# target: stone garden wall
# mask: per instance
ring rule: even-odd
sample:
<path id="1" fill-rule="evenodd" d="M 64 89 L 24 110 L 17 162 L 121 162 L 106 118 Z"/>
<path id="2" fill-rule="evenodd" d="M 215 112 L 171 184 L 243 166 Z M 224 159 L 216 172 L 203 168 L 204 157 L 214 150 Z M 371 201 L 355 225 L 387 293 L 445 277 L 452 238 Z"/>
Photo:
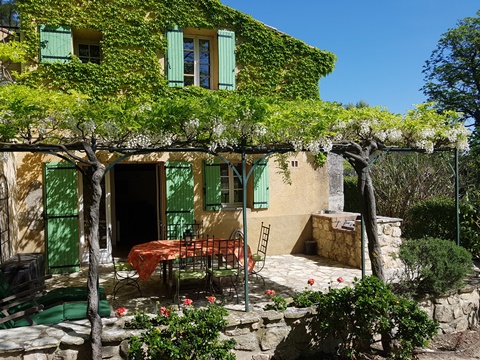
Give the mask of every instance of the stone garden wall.
<path id="1" fill-rule="evenodd" d="M 330 340 L 315 341 L 314 323 L 316 318 L 314 308 L 288 308 L 285 312 L 267 311 L 252 311 L 248 313 L 237 311 L 231 311 L 227 319 L 228 325 L 222 334 L 222 338 L 231 337 L 236 340 L 235 352 L 238 360 L 292 360 L 310 356 L 320 351 L 332 351 L 336 343 Z M 49 360 L 69 360 L 88 359 L 89 345 L 88 341 L 89 327 L 88 320 L 65 323 L 50 327 L 44 326 L 34 326 L 0 331 L 0 359 Z M 478 286 L 467 286 L 462 290 L 448 296 L 424 301 L 420 305 L 431 317 L 440 323 L 440 333 L 448 333 L 476 328 L 479 323 L 479 304 L 480 299 Z M 133 335 L 139 335 L 141 330 L 124 330 L 124 323 L 132 318 L 128 317 L 104 319 L 103 341 L 103 358 L 115 360 L 126 359 L 128 348 L 128 339 Z"/>
<path id="2" fill-rule="evenodd" d="M 356 218 L 360 215 L 356 213 L 340 212 L 312 214 L 313 239 L 317 244 L 317 255 L 334 260 L 346 265 L 361 269 L 362 265 L 361 250 L 361 222 Z M 384 217 L 377 217 L 379 240 L 381 248 L 382 261 L 385 273 L 387 279 L 392 279 L 402 268 L 402 264 L 397 255 L 401 244 L 401 219 Z M 365 234 L 365 259 L 366 271 L 371 270 L 367 246 L 367 239 Z"/>

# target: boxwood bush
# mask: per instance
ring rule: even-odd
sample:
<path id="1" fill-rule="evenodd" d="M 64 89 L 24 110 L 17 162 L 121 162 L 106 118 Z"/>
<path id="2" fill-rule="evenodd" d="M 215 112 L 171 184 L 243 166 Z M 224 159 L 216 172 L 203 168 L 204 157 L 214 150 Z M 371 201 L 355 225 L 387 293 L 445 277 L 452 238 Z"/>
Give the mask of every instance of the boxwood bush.
<path id="1" fill-rule="evenodd" d="M 472 269 L 472 260 L 471 255 L 467 250 L 451 241 L 437 238 L 430 238 L 420 239 L 409 239 L 402 243 L 399 255 L 405 267 L 405 272 L 403 277 L 399 284 L 399 290 L 414 297 L 421 297 L 428 294 L 433 295 L 437 295 L 445 293 L 451 290 L 456 290 L 462 286 L 465 278 Z"/>

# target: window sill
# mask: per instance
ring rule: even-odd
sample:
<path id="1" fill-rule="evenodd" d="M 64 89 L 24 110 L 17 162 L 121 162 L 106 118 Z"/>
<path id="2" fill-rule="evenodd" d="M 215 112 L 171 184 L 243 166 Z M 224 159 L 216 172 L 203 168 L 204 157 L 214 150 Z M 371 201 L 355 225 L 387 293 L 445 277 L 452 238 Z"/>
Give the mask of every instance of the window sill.
<path id="1" fill-rule="evenodd" d="M 220 210 L 227 211 L 242 211 L 243 207 L 240 205 L 222 205 L 222 209 Z M 246 210 L 248 211 L 252 210 L 251 209 L 247 207 Z"/>

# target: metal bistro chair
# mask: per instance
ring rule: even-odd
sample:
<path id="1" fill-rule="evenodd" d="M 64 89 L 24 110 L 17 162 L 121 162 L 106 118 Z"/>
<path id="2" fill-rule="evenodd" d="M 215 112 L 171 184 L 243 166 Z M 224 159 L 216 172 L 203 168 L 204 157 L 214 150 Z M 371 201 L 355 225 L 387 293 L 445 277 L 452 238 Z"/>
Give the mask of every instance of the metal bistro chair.
<path id="1" fill-rule="evenodd" d="M 112 259 L 114 274 L 114 278 L 113 299 L 115 299 L 118 291 L 122 288 L 128 286 L 135 287 L 139 292 L 140 296 L 142 296 L 140 285 L 140 279 L 136 269 L 125 259 L 116 259 L 114 256 L 112 250 Z M 110 228 L 109 230 L 109 236 L 112 241 L 112 233 Z"/>
<path id="2" fill-rule="evenodd" d="M 206 263 L 206 252 L 204 248 L 205 243 L 202 241 L 195 241 L 186 238 L 186 239 L 179 240 L 179 257 L 176 263 L 176 268 L 173 272 L 173 301 L 180 302 L 180 288 L 184 285 L 188 283 L 192 284 L 193 283 L 197 291 L 197 300 L 199 297 L 200 290 L 198 286 L 198 282 L 203 282 L 203 289 L 206 289 L 207 285 L 206 281 L 207 277 Z"/>
<path id="3" fill-rule="evenodd" d="M 220 239 L 207 239 L 207 246 L 211 253 L 208 270 L 208 281 L 210 288 L 210 292 L 213 294 L 217 288 L 223 299 L 223 280 L 228 279 L 230 286 L 230 292 L 232 295 L 232 288 L 234 289 L 236 297 L 236 301 L 238 304 L 238 290 L 239 276 L 241 272 L 241 264 L 235 253 L 235 249 L 241 248 L 241 243 L 239 239 L 220 240 Z"/>
<path id="4" fill-rule="evenodd" d="M 262 279 L 263 285 L 265 287 L 265 280 L 262 275 L 259 274 L 265 265 L 268 244 L 269 240 L 270 232 L 271 225 L 265 226 L 262 221 L 257 251 L 253 256 L 255 263 L 254 270 L 253 268 L 252 274 Z"/>

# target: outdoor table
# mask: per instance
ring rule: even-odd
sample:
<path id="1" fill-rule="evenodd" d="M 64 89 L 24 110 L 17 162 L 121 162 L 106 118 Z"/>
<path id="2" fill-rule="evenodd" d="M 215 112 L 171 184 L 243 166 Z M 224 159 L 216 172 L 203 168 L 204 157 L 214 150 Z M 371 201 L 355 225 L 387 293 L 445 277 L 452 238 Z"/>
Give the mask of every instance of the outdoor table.
<path id="1" fill-rule="evenodd" d="M 173 261 L 179 258 L 179 251 L 180 249 L 179 242 L 184 240 L 156 240 L 133 246 L 128 255 L 128 261 L 137 271 L 141 280 L 147 281 L 155 270 L 159 263 L 163 261 L 163 282 L 166 283 L 167 279 L 167 263 L 169 278 L 172 273 Z M 213 241 L 224 241 L 228 251 L 234 253 L 242 266 L 244 262 L 244 250 L 243 245 L 233 249 L 233 241 L 215 238 Z M 255 264 L 249 245 L 248 247 L 248 272 L 251 273 Z M 209 248 L 204 244 L 206 255 L 212 254 L 214 246 Z M 207 239 L 195 239 L 192 241 L 198 241 L 207 242 Z M 213 240 L 210 238 L 209 243 Z"/>

